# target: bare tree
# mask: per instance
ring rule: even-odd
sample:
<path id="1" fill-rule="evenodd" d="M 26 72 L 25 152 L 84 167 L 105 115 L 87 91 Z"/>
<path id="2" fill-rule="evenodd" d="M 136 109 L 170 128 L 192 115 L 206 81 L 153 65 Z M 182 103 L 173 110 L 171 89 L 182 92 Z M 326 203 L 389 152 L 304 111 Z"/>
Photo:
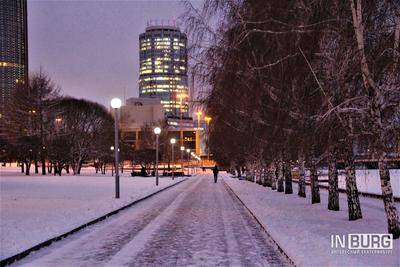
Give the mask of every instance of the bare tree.
<path id="1" fill-rule="evenodd" d="M 63 133 L 69 141 L 71 147 L 69 156 L 74 175 L 81 173 L 80 170 L 84 161 L 93 158 L 93 152 L 96 151 L 97 139 L 103 136 L 110 136 L 109 134 L 113 132 L 113 119 L 110 114 L 102 105 L 85 100 L 80 100 L 72 98 L 62 98 L 57 105 L 58 115 L 62 122 L 64 131 Z M 105 149 L 109 150 L 109 146 L 105 142 Z"/>

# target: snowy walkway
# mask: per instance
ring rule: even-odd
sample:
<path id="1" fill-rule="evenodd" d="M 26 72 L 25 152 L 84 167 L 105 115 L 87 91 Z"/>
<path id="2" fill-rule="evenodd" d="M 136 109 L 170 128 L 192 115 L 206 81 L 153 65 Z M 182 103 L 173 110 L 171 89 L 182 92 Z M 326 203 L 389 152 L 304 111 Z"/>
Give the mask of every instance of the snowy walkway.
<path id="1" fill-rule="evenodd" d="M 330 234 L 366 233 L 387 233 L 386 215 L 384 211 L 383 200 L 365 197 L 360 197 L 363 219 L 355 221 L 348 221 L 346 194 L 340 194 L 340 211 L 329 211 L 327 207 L 328 191 L 320 188 L 321 203 L 312 205 L 310 197 L 310 186 L 307 187 L 307 198 L 301 198 L 297 196 L 297 184 L 293 184 L 293 190 L 294 194 L 286 195 L 254 183 L 229 177 L 231 176 L 225 173 L 224 180 L 239 197 L 263 225 L 271 236 L 285 251 L 297 266 L 400 266 L 400 239 L 394 241 L 392 255 L 354 255 L 332 254 L 330 244 Z M 398 211 L 400 205 L 396 203 Z"/>
<path id="2" fill-rule="evenodd" d="M 216 184 L 212 182 L 210 173 L 201 177 L 193 178 L 150 199 L 146 200 L 119 214 L 38 252 L 17 263 L 17 265 L 36 266 L 277 266 L 288 265 L 286 260 L 269 240 L 259 226 L 233 194 L 227 190 L 226 186 L 220 181 Z"/>

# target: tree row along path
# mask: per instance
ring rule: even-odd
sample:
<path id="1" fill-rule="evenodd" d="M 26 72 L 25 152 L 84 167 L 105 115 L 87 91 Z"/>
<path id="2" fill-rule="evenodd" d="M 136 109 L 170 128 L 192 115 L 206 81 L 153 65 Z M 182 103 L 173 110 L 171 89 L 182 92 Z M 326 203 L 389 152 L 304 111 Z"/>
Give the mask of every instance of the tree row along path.
<path id="1" fill-rule="evenodd" d="M 210 174 L 204 174 L 183 183 L 141 203 L 103 222 L 88 228 L 49 247 L 31 255 L 15 265 L 26 266 L 280 266 L 289 264 L 288 260 L 284 257 L 254 219 L 239 201 L 226 187 L 220 180 L 215 185 Z"/>

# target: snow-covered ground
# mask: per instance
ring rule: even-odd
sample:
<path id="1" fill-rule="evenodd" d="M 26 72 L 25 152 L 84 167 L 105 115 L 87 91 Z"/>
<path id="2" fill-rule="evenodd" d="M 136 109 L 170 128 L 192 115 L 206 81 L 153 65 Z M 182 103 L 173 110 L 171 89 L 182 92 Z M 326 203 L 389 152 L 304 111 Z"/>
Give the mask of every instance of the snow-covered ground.
<path id="1" fill-rule="evenodd" d="M 382 194 L 379 175 L 379 171 L 375 169 L 364 169 L 362 170 L 356 170 L 356 175 L 357 187 L 360 192 L 369 193 L 380 195 Z M 390 171 L 391 183 L 394 197 L 400 197 L 400 169 L 391 169 Z M 345 189 L 346 187 L 344 171 L 343 170 L 339 170 L 338 184 L 340 189 Z M 320 171 L 321 175 L 320 174 L 319 179 L 328 179 L 327 171 Z M 328 185 L 328 182 L 322 182 L 323 185 Z"/>
<path id="2" fill-rule="evenodd" d="M 104 215 L 136 200 L 177 182 L 183 178 L 177 178 L 173 181 L 170 177 L 160 177 L 160 185 L 156 187 L 154 177 L 141 178 L 137 177 L 130 177 L 128 172 L 124 173 L 120 180 L 120 199 L 115 199 L 115 181 L 111 174 L 104 175 L 95 175 L 93 168 L 85 170 L 81 176 L 64 175 L 60 177 L 50 175 L 46 176 L 38 175 L 25 176 L 18 173 L 17 169 L 12 167 L 2 167 L 0 181 L 0 238 L 0 260 L 14 255 L 44 241 L 67 232 L 79 226 Z"/>
<path id="3" fill-rule="evenodd" d="M 392 255 L 344 255 L 332 254 L 330 243 L 330 234 L 366 233 L 387 233 L 387 224 L 382 200 L 368 197 L 360 197 L 363 219 L 355 221 L 348 221 L 346 194 L 340 194 L 340 211 L 328 211 L 327 206 L 327 190 L 321 189 L 321 204 L 311 204 L 309 187 L 307 187 L 307 198 L 301 198 L 297 196 L 297 184 L 293 184 L 295 194 L 285 195 L 251 182 L 235 179 L 226 174 L 223 179 L 233 190 L 263 225 L 272 237 L 298 266 L 400 266 L 400 239 L 394 241 Z M 397 208 L 399 211 L 400 205 L 396 203 Z"/>

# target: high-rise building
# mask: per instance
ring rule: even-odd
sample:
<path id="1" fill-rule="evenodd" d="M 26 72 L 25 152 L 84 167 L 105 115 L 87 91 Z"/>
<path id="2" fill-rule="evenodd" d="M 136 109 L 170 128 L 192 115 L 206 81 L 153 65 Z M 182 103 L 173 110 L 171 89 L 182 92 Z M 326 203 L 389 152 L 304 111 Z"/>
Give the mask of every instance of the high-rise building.
<path id="1" fill-rule="evenodd" d="M 14 88 L 20 84 L 27 82 L 28 74 L 28 63 L 27 14 L 27 0 L 0 0 L 0 87 L 1 91 L 0 102 L 0 112 L 3 114 L 6 102 L 11 95 Z"/>
<path id="2" fill-rule="evenodd" d="M 187 37 L 177 26 L 165 25 L 147 26 L 145 33 L 139 35 L 140 65 L 139 90 L 139 96 L 149 98 L 159 98 L 167 116 L 171 117 L 188 116 L 188 87 L 187 64 Z"/>

